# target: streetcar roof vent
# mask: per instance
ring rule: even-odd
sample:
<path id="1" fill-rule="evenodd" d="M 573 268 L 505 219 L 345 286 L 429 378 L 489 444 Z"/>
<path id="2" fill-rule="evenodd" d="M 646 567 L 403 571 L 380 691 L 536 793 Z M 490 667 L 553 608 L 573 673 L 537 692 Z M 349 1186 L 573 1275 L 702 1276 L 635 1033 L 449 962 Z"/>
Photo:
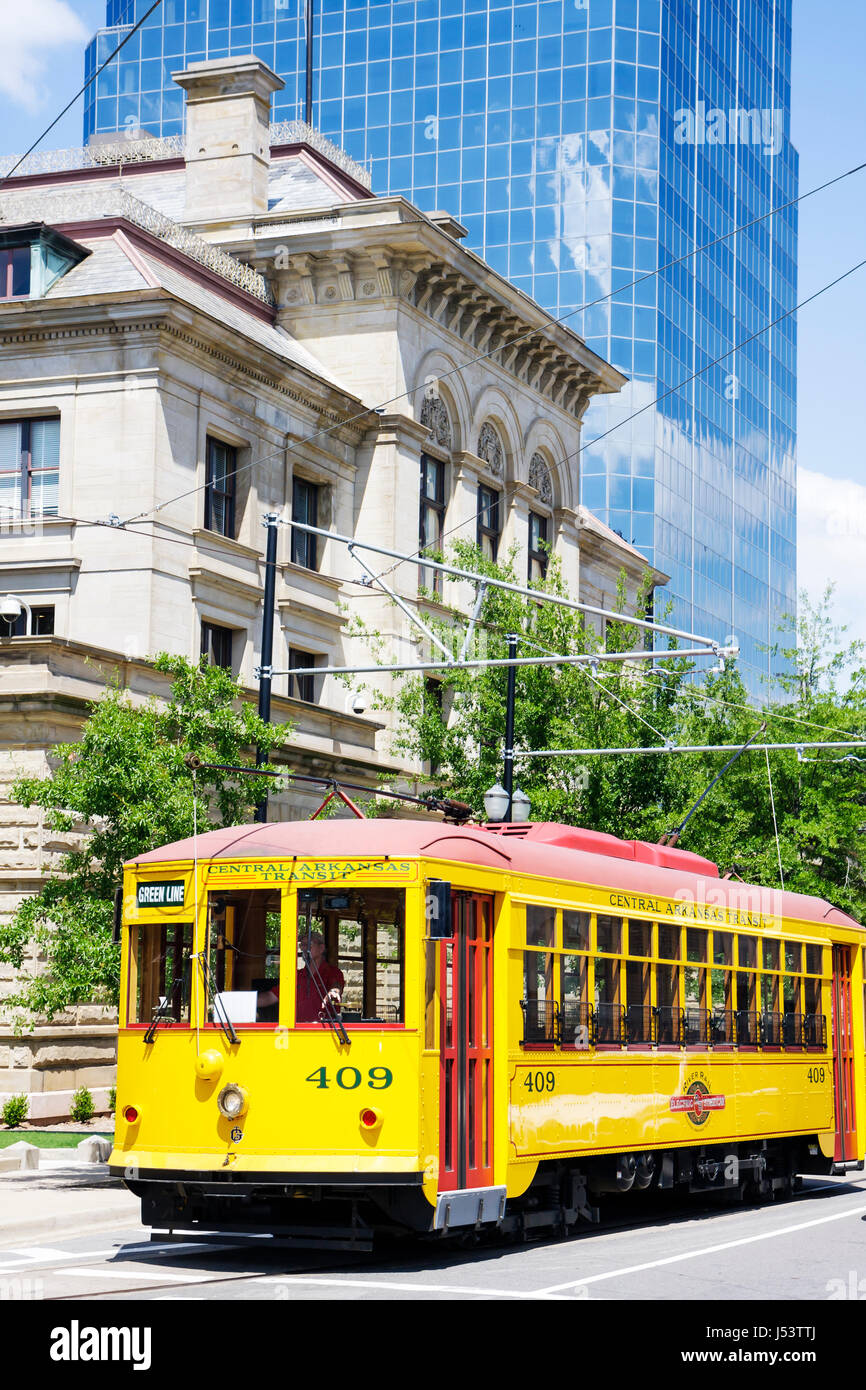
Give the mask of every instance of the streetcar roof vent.
<path id="1" fill-rule="evenodd" d="M 514 836 L 527 840 L 609 857 L 649 864 L 662 868 L 685 870 L 706 876 L 719 877 L 719 867 L 710 860 L 686 850 L 635 840 L 623 840 L 609 833 L 548 822 L 524 823 L 491 823 L 485 827 L 488 831 L 506 836 Z"/>

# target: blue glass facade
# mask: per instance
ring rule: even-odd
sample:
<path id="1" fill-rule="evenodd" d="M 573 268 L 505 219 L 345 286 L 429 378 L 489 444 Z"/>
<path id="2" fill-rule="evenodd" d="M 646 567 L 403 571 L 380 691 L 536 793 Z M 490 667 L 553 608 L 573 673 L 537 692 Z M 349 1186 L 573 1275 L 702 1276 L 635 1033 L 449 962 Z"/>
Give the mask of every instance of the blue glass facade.
<path id="1" fill-rule="evenodd" d="M 796 289 L 796 208 L 773 215 L 699 256 L 632 285 L 632 281 L 797 196 L 797 157 L 790 140 L 790 0 L 321 0 L 315 0 L 313 124 L 372 169 L 375 191 L 403 193 L 424 210 L 447 209 L 468 227 L 468 244 L 511 281 L 556 314 L 573 314 L 567 322 L 632 379 L 622 395 L 595 404 L 586 418 L 581 491 L 586 504 L 668 572 L 677 623 L 721 638 L 734 631 L 741 642 L 743 672 L 753 689 L 772 666 L 764 648 L 795 603 L 795 319 L 790 317 L 744 346 L 737 345 L 794 306 Z M 169 75 L 188 62 L 255 52 L 288 83 L 275 100 L 274 119 L 303 117 L 306 54 L 303 9 L 298 0 L 167 0 L 88 93 L 84 134 L 141 126 L 161 135 L 181 132 L 182 96 Z M 87 76 L 146 7 L 147 0 L 108 0 L 107 24 L 87 50 Z M 618 423 L 645 404 L 650 407 L 627 424 Z"/>

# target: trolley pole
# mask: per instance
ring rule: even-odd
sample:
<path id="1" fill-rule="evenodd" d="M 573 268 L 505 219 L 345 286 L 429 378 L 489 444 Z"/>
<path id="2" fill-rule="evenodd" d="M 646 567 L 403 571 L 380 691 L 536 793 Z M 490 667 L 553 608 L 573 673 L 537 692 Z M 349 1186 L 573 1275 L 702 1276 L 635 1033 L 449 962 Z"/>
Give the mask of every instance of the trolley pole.
<path id="1" fill-rule="evenodd" d="M 267 532 L 261 651 L 261 662 L 259 670 L 259 686 L 258 715 L 265 722 L 270 724 L 275 591 L 277 535 L 279 520 L 277 513 L 267 513 L 264 520 Z M 266 793 L 256 806 L 255 821 L 263 823 L 267 821 L 268 798 Z M 256 766 L 260 767 L 268 762 L 268 753 L 259 745 L 256 751 Z"/>
<path id="2" fill-rule="evenodd" d="M 512 816 L 514 737 L 514 727 L 516 668 L 513 662 L 517 659 L 517 635 L 507 635 L 508 660 L 513 663 L 508 667 L 507 686 L 506 720 L 503 780 L 503 787 L 508 796 L 508 805 L 506 819 L 510 823 Z"/>

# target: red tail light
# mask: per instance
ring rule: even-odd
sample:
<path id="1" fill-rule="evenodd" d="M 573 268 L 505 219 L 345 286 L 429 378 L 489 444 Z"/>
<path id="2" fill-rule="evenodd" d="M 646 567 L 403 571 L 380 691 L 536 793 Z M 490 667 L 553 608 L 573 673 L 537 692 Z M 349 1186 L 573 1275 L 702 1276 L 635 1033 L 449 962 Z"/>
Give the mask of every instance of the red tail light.
<path id="1" fill-rule="evenodd" d="M 366 1109 L 361 1112 L 361 1123 L 366 1127 L 374 1127 L 379 1121 L 379 1116 L 376 1111 L 370 1109 Z"/>
<path id="2" fill-rule="evenodd" d="M 132 1124 L 136 1123 L 139 1118 L 139 1112 L 136 1107 L 131 1105 L 124 1108 L 123 1115 L 127 1123 Z"/>

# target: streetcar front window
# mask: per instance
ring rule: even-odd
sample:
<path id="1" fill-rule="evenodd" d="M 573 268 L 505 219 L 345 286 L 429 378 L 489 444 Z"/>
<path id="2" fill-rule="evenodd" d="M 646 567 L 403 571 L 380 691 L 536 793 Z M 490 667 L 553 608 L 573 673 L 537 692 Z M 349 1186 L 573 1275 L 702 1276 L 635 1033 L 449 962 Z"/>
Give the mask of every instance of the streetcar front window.
<path id="1" fill-rule="evenodd" d="M 208 1020 L 214 1023 L 226 1018 L 233 1023 L 277 1023 L 279 1006 L 281 901 L 279 888 L 209 893 L 208 898 Z"/>
<path id="2" fill-rule="evenodd" d="M 297 1024 L 316 1023 L 326 1007 L 325 999 L 334 990 L 338 995 L 339 1015 L 345 1024 L 360 1023 L 399 1024 L 404 1022 L 405 891 L 387 888 L 298 890 L 296 1020 Z"/>
<path id="3" fill-rule="evenodd" d="M 190 1014 L 191 980 L 192 923 L 170 923 L 140 925 L 132 928 L 129 979 L 128 1019 L 130 1023 L 148 1024 L 158 1018 L 166 1022 L 189 1023 Z"/>

